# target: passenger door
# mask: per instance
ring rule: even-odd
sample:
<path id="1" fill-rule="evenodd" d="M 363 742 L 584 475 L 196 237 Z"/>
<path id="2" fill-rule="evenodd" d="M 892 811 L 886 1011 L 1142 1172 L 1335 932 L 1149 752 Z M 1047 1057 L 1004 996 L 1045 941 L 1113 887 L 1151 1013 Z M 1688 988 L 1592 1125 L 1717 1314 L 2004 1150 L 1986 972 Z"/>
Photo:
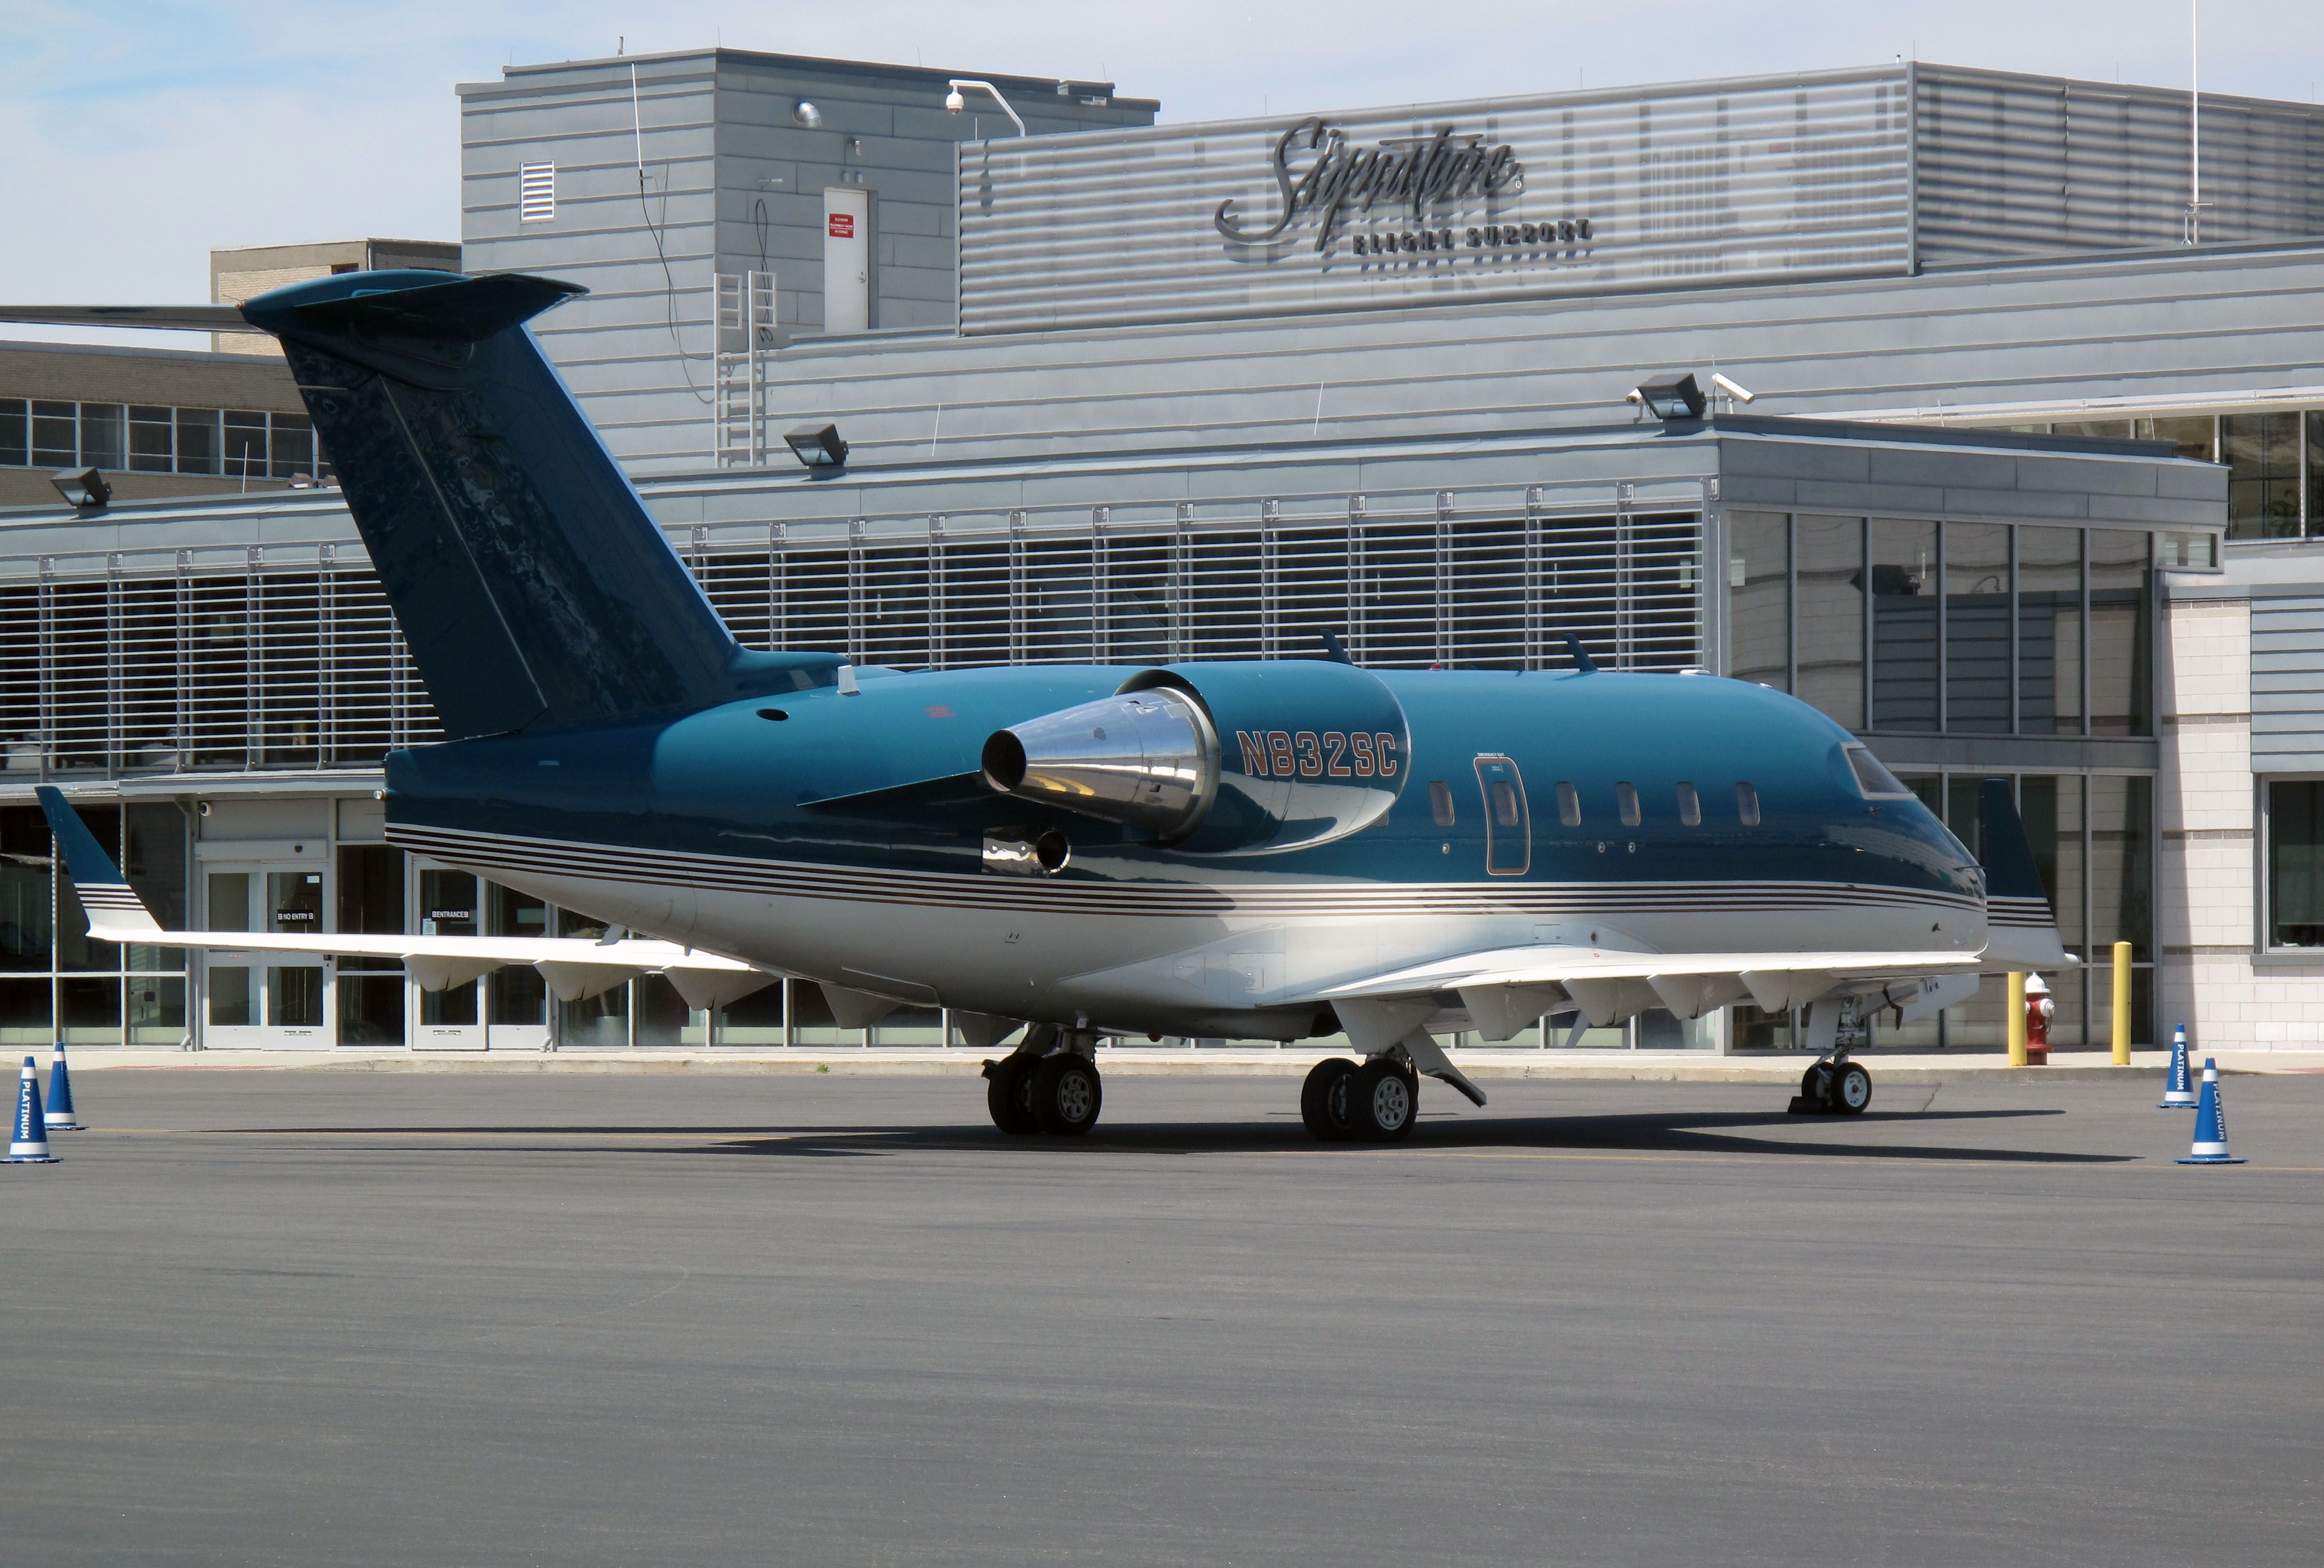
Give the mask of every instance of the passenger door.
<path id="1" fill-rule="evenodd" d="M 1529 814 L 1523 784 L 1517 764 L 1504 754 L 1479 754 L 1473 761 L 1483 803 L 1487 871 L 1496 876 L 1522 876 L 1529 870 L 1530 835 Z"/>

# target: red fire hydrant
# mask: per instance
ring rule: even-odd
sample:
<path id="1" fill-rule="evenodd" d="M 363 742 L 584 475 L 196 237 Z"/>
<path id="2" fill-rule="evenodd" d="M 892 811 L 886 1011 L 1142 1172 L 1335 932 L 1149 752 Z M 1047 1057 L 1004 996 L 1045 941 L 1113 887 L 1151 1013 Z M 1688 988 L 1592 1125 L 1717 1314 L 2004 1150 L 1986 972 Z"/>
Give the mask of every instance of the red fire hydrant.
<path id="1" fill-rule="evenodd" d="M 2049 1052 L 2048 1029 L 2055 1010 L 2049 988 L 2037 973 L 2028 973 L 2025 988 L 2025 1022 L 2026 1060 L 2028 1065 L 2046 1065 Z"/>

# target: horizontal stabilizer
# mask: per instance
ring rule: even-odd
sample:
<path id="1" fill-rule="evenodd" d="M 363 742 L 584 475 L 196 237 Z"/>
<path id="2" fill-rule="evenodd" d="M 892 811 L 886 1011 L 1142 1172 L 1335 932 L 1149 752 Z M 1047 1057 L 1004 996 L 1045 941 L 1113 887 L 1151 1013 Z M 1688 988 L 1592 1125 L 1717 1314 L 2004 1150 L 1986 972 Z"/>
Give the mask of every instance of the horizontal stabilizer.
<path id="1" fill-rule="evenodd" d="M 0 322 L 32 325 L 256 333 L 237 306 L 222 304 L 171 306 L 144 305 L 79 306 L 0 306 Z"/>

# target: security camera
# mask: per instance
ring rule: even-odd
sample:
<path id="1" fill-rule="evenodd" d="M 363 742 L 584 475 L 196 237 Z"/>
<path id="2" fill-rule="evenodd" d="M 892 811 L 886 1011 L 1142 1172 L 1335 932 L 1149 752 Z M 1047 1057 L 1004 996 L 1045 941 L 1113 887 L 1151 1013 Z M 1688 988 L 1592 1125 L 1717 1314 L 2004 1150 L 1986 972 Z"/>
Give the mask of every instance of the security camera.
<path id="1" fill-rule="evenodd" d="M 945 101 L 945 106 L 950 113 L 958 114 L 964 110 L 965 101 L 964 95 L 956 88 L 949 92 Z"/>
<path id="2" fill-rule="evenodd" d="M 1748 403 L 1755 401 L 1755 394 L 1721 374 L 1714 373 L 1711 377 L 1714 387 L 1730 398 L 1739 402 Z"/>

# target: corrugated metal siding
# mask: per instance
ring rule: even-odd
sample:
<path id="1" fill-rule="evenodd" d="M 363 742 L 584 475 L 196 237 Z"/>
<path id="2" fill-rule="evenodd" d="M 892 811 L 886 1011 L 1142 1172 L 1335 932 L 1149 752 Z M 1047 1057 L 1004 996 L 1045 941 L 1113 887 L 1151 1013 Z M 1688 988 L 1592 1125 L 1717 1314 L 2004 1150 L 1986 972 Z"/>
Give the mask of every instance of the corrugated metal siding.
<path id="1" fill-rule="evenodd" d="M 1364 111 L 1328 116 L 1355 147 L 1452 130 L 1511 146 L 1525 170 L 1522 190 L 1434 206 L 1423 217 L 1388 202 L 1343 214 L 1330 243 L 1316 251 L 1318 217 L 1302 214 L 1276 242 L 1261 244 L 1228 240 L 1213 221 L 1223 201 L 1262 227 L 1278 212 L 1274 149 L 1299 115 L 1009 141 L 963 150 L 960 175 L 961 330 L 969 333 L 1259 317 L 1364 307 L 1600 293 L 1629 288 L 1902 271 L 1908 264 L 1906 95 L 1899 69 Z M 1468 244 L 1469 226 L 1588 218 L 1592 237 L 1489 248 Z M 1358 256 L 1353 236 L 1450 226 L 1455 249 Z"/>
<path id="2" fill-rule="evenodd" d="M 2324 597 L 2272 597 L 2254 599 L 2251 634 L 2252 768 L 2255 772 L 2324 770 Z"/>
<path id="3" fill-rule="evenodd" d="M 1920 66 L 1916 70 L 1916 189 L 1920 262 L 1927 266 L 2082 251 L 2182 244 L 2190 184 L 2190 97 L 2183 92 Z M 2202 242 L 2233 244 L 2324 235 L 2324 108 L 2292 103 L 2206 96 L 2201 106 Z"/>

